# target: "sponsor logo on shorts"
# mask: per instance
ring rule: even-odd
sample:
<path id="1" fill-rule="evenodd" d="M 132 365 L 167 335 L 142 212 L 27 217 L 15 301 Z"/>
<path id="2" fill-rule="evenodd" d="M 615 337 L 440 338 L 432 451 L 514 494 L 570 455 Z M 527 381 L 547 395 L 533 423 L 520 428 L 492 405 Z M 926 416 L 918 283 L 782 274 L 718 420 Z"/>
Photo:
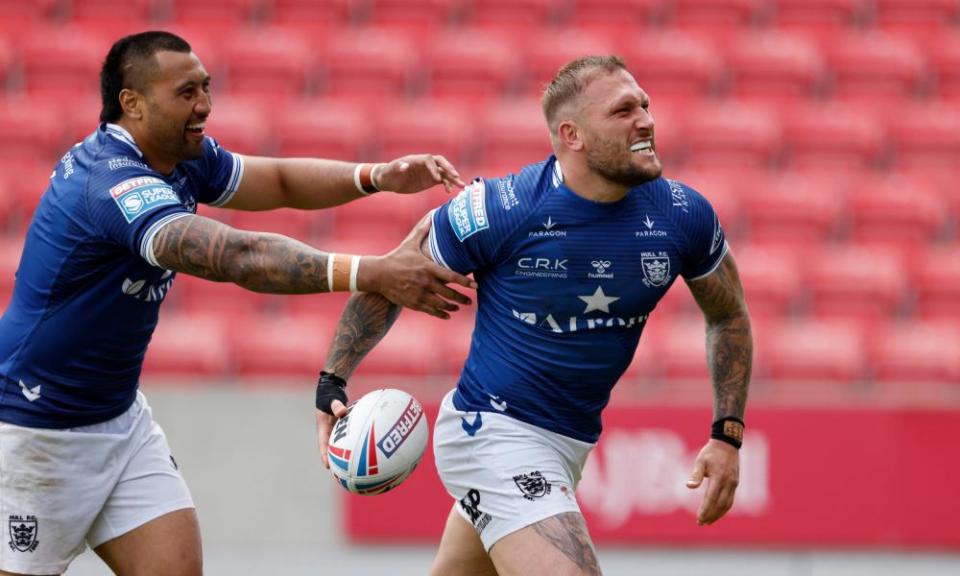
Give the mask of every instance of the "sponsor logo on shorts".
<path id="1" fill-rule="evenodd" d="M 10 536 L 9 544 L 12 550 L 22 552 L 33 552 L 37 547 L 39 543 L 37 539 L 38 527 L 38 522 L 35 516 L 29 515 L 22 516 L 18 515 L 10 515 L 8 519 Z"/>
<path id="2" fill-rule="evenodd" d="M 545 479 L 540 471 L 534 471 L 528 474 L 521 474 L 513 477 L 514 482 L 520 490 L 525 499 L 532 501 L 547 495 L 551 492 L 552 484 Z"/>
<path id="3" fill-rule="evenodd" d="M 480 493 L 475 489 L 471 489 L 464 498 L 460 499 L 459 504 L 464 511 L 469 517 L 474 527 L 478 534 L 482 533 L 492 518 L 490 514 L 482 512 L 479 508 L 480 504 Z"/>
<path id="4" fill-rule="evenodd" d="M 448 215 L 450 223 L 458 239 L 462 242 L 467 238 L 480 231 L 489 228 L 489 220 L 486 214 L 485 203 L 485 185 L 482 179 L 477 179 L 461 191 L 449 204 Z"/>
<path id="5" fill-rule="evenodd" d="M 178 205 L 181 201 L 171 186 L 159 178 L 145 176 L 128 179 L 110 189 L 111 196 L 117 204 L 128 223 L 132 223 L 138 217 L 154 208 L 167 205 Z"/>
<path id="6" fill-rule="evenodd" d="M 411 399 L 404 411 L 395 423 L 387 432 L 377 445 L 386 457 L 390 458 L 405 441 L 421 419 L 423 415 L 423 410 L 421 405 L 416 400 Z"/>
<path id="7" fill-rule="evenodd" d="M 477 412 L 472 423 L 469 424 L 465 416 L 461 416 L 461 424 L 463 429 L 469 436 L 473 437 L 479 431 L 483 424 L 481 412 Z"/>

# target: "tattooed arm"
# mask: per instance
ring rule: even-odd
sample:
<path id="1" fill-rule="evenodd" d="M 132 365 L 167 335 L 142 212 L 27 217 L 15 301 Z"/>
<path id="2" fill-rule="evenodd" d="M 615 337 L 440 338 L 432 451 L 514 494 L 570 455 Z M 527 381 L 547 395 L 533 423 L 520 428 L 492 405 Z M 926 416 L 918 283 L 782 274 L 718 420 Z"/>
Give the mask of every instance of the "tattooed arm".
<path id="1" fill-rule="evenodd" d="M 237 230 L 214 220 L 192 214 L 170 222 L 162 227 L 153 239 L 152 248 L 155 261 L 162 267 L 214 281 L 231 282 L 253 291 L 280 294 L 303 294 L 329 291 L 327 268 L 327 253 L 282 235 Z M 429 230 L 429 221 L 420 224 L 397 249 L 382 257 L 364 256 L 360 263 L 357 276 L 357 288 L 362 291 L 379 292 L 392 302 L 443 318 L 449 318 L 448 312 L 457 310 L 456 302 L 469 303 L 468 298 L 446 286 L 450 281 L 472 288 L 474 283 L 467 278 L 435 264 L 421 253 L 419 247 Z"/>
<path id="2" fill-rule="evenodd" d="M 751 374 L 753 345 L 750 322 L 736 265 L 732 255 L 728 253 L 715 271 L 704 278 L 689 282 L 689 286 L 706 319 L 707 329 L 707 358 L 714 389 L 714 421 L 731 416 L 743 420 Z M 704 477 L 710 479 L 698 513 L 698 524 L 710 524 L 722 517 L 732 506 L 739 479 L 739 454 L 736 448 L 718 440 L 711 439 L 697 457 L 692 475 L 686 486 L 692 489 L 699 487 Z"/>

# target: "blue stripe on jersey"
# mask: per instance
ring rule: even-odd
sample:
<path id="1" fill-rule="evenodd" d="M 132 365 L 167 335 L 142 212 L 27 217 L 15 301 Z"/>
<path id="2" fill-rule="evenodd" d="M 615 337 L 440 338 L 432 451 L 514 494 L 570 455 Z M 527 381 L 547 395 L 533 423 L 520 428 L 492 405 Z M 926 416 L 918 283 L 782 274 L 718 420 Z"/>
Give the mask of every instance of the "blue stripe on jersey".
<path id="1" fill-rule="evenodd" d="M 156 267 L 149 241 L 164 222 L 195 213 L 197 203 L 211 203 L 236 190 L 242 173 L 242 162 L 206 138 L 202 158 L 179 164 L 167 177 L 148 168 L 133 138 L 118 125 L 101 124 L 98 130 L 68 151 L 57 165 L 28 230 L 11 303 L 0 320 L 0 420 L 29 427 L 62 428 L 86 425 L 106 420 L 124 412 L 134 401 L 145 351 L 157 321 L 159 307 L 174 279 L 175 273 Z"/>
<path id="2" fill-rule="evenodd" d="M 450 216 L 453 200 L 434 212 L 429 247 L 436 262 L 462 273 L 473 272 L 479 284 L 476 328 L 454 401 L 458 409 L 469 411 L 495 411 L 582 441 L 596 442 L 601 430 L 600 413 L 609 400 L 610 391 L 630 363 L 649 314 L 679 276 L 693 278 L 713 271 L 725 253 L 726 240 L 712 209 L 702 195 L 682 184 L 661 178 L 633 188 L 625 198 L 615 203 L 596 203 L 579 196 L 566 187 L 554 157 L 526 167 L 518 174 L 485 181 L 484 204 L 488 227 L 461 238 Z"/>

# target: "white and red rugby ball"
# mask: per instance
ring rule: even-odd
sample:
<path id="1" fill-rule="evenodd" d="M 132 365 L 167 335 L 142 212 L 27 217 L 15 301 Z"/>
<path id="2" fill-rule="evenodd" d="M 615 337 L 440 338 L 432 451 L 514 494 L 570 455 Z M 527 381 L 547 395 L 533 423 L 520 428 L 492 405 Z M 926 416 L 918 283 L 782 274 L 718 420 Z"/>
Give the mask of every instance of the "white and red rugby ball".
<path id="1" fill-rule="evenodd" d="M 344 488 L 353 493 L 363 495 L 381 494 L 397 486 L 411 474 L 421 459 L 427 443 L 429 426 L 421 404 L 408 393 L 395 389 L 380 389 L 368 393 L 348 407 L 348 414 L 337 422 L 332 431 L 328 448 L 328 458 L 333 475 Z"/>

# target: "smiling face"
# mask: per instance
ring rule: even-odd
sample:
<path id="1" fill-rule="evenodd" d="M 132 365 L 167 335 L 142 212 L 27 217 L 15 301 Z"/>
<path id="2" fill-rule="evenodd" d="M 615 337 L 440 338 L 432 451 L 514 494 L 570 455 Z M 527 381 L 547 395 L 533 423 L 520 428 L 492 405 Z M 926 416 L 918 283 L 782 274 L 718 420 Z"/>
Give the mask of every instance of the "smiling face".
<path id="1" fill-rule="evenodd" d="M 155 65 L 148 78 L 142 93 L 132 92 L 130 97 L 138 100 L 136 107 L 138 116 L 134 133 L 137 142 L 147 159 L 155 169 L 168 174 L 178 162 L 202 157 L 205 122 L 211 111 L 210 78 L 196 55 L 191 52 L 159 51 L 154 54 Z"/>
<path id="2" fill-rule="evenodd" d="M 571 122 L 576 126 L 587 166 L 590 170 L 611 181 L 629 188 L 661 176 L 662 166 L 654 142 L 654 120 L 649 108 L 650 102 L 648 95 L 640 88 L 630 73 L 622 69 L 611 72 L 599 70 L 591 74 L 579 99 L 578 106 Z"/>

